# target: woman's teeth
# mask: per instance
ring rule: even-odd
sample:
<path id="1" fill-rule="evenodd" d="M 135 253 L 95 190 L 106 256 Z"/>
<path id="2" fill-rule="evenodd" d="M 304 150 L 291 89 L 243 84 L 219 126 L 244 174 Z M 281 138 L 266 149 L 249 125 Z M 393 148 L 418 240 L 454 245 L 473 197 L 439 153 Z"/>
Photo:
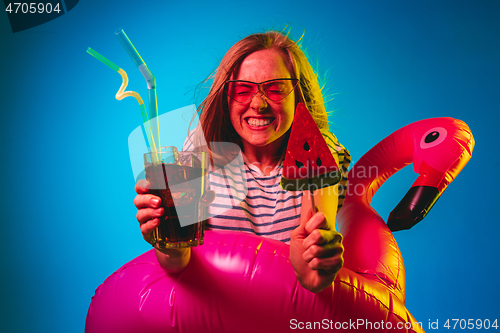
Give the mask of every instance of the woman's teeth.
<path id="1" fill-rule="evenodd" d="M 271 119 L 268 118 L 264 119 L 249 118 L 247 121 L 250 126 L 265 126 L 271 123 Z"/>

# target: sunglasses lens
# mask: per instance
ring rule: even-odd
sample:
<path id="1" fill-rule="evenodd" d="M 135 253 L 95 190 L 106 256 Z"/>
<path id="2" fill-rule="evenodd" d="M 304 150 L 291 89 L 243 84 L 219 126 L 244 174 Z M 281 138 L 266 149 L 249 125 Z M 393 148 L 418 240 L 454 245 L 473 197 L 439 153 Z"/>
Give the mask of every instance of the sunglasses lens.
<path id="1" fill-rule="evenodd" d="M 228 82 L 226 88 L 226 92 L 230 98 L 238 102 L 243 103 L 248 102 L 258 90 L 258 85 L 254 83 L 246 82 Z"/>
<path id="2" fill-rule="evenodd" d="M 266 97 L 273 101 L 280 101 L 290 94 L 294 88 L 294 81 L 290 80 L 272 80 L 274 81 L 267 82 L 262 84 L 262 89 L 265 93 Z"/>
<path id="3" fill-rule="evenodd" d="M 261 90 L 269 100 L 277 102 L 282 100 L 292 92 L 299 80 L 289 80 L 277 79 L 261 83 Z M 259 84 L 251 82 L 241 81 L 231 81 L 226 83 L 225 90 L 226 94 L 232 99 L 240 103 L 248 103 L 259 90 Z"/>

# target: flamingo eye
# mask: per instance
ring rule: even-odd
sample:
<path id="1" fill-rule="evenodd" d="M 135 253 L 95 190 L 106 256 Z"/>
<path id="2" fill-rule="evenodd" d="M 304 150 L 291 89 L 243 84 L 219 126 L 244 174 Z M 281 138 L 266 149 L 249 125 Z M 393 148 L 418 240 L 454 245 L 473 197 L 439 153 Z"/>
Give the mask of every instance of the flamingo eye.
<path id="1" fill-rule="evenodd" d="M 420 146 L 423 150 L 424 149 L 430 148 L 438 145 L 446 139 L 447 133 L 446 129 L 442 127 L 434 127 L 436 128 L 432 128 L 426 132 L 425 133 L 422 137 L 420 142 Z"/>
<path id="2" fill-rule="evenodd" d="M 435 131 L 433 131 L 426 136 L 424 140 L 425 143 L 430 143 L 436 141 L 439 137 L 439 132 Z"/>

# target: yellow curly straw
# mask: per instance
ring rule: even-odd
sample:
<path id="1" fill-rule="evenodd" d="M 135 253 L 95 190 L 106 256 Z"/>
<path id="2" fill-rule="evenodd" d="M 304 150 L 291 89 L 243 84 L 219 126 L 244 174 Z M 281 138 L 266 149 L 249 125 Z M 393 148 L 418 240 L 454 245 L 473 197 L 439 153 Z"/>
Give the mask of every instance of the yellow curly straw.
<path id="1" fill-rule="evenodd" d="M 122 84 L 118 91 L 116 95 L 116 99 L 121 100 L 125 98 L 130 96 L 136 98 L 137 102 L 138 101 L 139 105 L 143 105 L 144 103 L 141 97 L 137 92 L 131 91 L 125 91 L 126 88 L 128 84 L 128 77 L 126 73 L 123 69 L 119 68 L 118 72 L 122 77 Z"/>
<path id="2" fill-rule="evenodd" d="M 143 100 L 140 95 L 136 92 L 132 91 L 125 91 L 128 84 L 128 77 L 125 71 L 117 66 L 106 58 L 94 50 L 89 47 L 86 51 L 93 56 L 98 60 L 102 62 L 112 69 L 116 71 L 121 75 L 122 79 L 122 84 L 119 89 L 115 97 L 117 100 L 121 100 L 127 97 L 134 97 L 138 101 L 143 119 L 148 141 L 150 146 L 151 152 L 155 152 L 157 151 L 154 139 L 151 130 L 149 120 Z M 156 154 L 152 154 L 153 161 L 158 163 Z"/>
<path id="3" fill-rule="evenodd" d="M 137 92 L 133 91 L 124 91 L 128 85 L 128 77 L 126 73 L 123 69 L 119 68 L 118 72 L 122 77 L 122 84 L 115 96 L 117 100 L 121 100 L 127 97 L 134 97 L 138 102 L 141 109 L 141 112 L 145 126 L 145 127 L 152 152 L 157 152 L 154 138 L 152 136 L 150 125 L 145 106 L 143 101 L 141 97 Z M 147 122 L 148 126 L 146 126 Z"/>

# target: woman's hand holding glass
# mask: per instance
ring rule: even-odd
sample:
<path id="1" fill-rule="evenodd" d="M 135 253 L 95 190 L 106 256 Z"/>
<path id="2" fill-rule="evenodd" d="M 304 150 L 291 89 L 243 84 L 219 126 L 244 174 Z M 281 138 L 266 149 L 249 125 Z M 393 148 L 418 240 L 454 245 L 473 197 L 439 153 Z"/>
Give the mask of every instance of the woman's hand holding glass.
<path id="1" fill-rule="evenodd" d="M 135 190 L 137 194 L 134 200 L 134 203 L 138 210 L 136 217 L 139 223 L 143 238 L 149 243 L 151 243 L 152 237 L 152 233 L 159 224 L 160 222 L 160 217 L 164 214 L 164 210 L 161 206 L 161 200 L 160 198 L 149 193 L 150 183 L 146 180 L 139 180 L 135 186 Z M 168 272 L 174 273 L 182 271 L 188 264 L 191 256 L 191 248 L 171 249 L 159 249 L 155 248 L 156 255 L 161 267 Z"/>
<path id="2" fill-rule="evenodd" d="M 149 243 L 151 243 L 152 233 L 154 229 L 158 226 L 160 221 L 159 218 L 164 214 L 164 210 L 161 206 L 161 200 L 160 198 L 149 193 L 150 183 L 145 180 L 139 180 L 135 186 L 135 190 L 138 195 L 134 198 L 134 203 L 138 210 L 136 217 L 139 222 L 141 231 L 145 240 Z"/>

